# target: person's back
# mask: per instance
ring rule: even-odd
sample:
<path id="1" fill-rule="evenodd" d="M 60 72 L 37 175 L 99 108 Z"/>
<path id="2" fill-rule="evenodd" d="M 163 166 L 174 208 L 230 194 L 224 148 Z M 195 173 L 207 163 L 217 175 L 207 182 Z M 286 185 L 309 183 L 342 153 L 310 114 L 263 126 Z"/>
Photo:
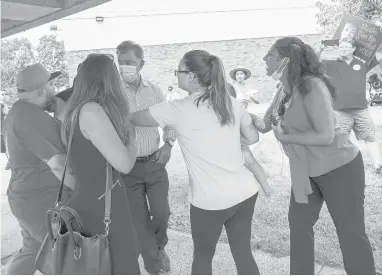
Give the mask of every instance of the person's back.
<path id="1" fill-rule="evenodd" d="M 67 111 L 63 117 L 61 133 L 64 143 L 69 149 L 69 163 L 78 181 L 74 190 L 74 195 L 68 205 L 78 213 L 83 224 L 83 235 L 90 237 L 105 233 L 106 222 L 104 220 L 105 208 L 106 168 L 108 163 L 114 168 L 113 175 L 113 185 L 111 193 L 111 219 L 108 238 L 111 254 L 111 274 L 140 274 L 138 261 L 137 238 L 130 212 L 130 208 L 124 190 L 122 180 L 118 172 L 128 173 L 134 165 L 135 159 L 135 134 L 134 129 L 130 128 L 127 121 L 128 105 L 123 94 L 119 75 L 112 59 L 105 55 L 88 55 L 81 67 L 76 82 L 76 86 L 67 104 Z M 73 129 L 73 138 L 69 147 L 69 134 Z M 109 99 L 105 94 L 113 94 Z"/>
<path id="2" fill-rule="evenodd" d="M 104 233 L 105 230 L 104 219 L 105 206 L 106 170 L 107 161 L 97 148 L 84 136 L 80 128 L 78 119 L 75 124 L 72 144 L 69 156 L 71 167 L 78 181 L 73 193 L 74 195 L 70 202 L 69 206 L 78 212 L 84 226 L 84 230 L 83 234 L 89 237 Z M 111 197 L 111 219 L 109 236 L 109 240 L 113 256 L 122 255 L 119 257 L 112 257 L 112 274 L 135 274 L 139 273 L 139 267 L 137 266 L 138 252 L 138 246 L 136 233 L 132 223 L 130 212 L 130 207 L 127 201 L 123 186 L 123 181 L 118 172 L 113 171 L 113 185 Z"/>
<path id="3" fill-rule="evenodd" d="M 173 126 L 176 130 L 178 134 L 178 140 L 182 150 L 189 173 L 191 184 L 191 203 L 196 206 L 201 206 L 204 208 L 209 208 L 206 206 L 215 206 L 212 208 L 228 207 L 232 206 L 252 195 L 258 191 L 258 185 L 254 177 L 251 173 L 244 165 L 244 161 L 240 141 L 240 125 L 243 114 L 243 109 L 238 102 L 232 99 L 233 111 L 235 122 L 232 126 L 221 126 L 213 109 L 209 106 L 208 102 L 200 102 L 198 107 L 194 102 L 200 94 L 195 93 L 185 99 L 181 100 L 175 100 L 172 104 L 177 111 L 178 109 L 176 122 Z"/>

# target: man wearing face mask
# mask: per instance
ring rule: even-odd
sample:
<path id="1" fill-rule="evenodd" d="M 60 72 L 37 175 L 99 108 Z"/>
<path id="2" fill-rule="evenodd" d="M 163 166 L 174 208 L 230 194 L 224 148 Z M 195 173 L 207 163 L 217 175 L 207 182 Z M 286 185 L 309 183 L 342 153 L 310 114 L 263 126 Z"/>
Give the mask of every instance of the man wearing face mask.
<path id="1" fill-rule="evenodd" d="M 135 166 L 129 174 L 124 176 L 125 188 L 131 207 L 134 223 L 139 237 L 141 252 L 144 262 L 146 270 L 151 274 L 156 274 L 162 271 L 170 271 L 170 260 L 165 251 L 165 247 L 168 241 L 167 232 L 168 221 L 170 214 L 168 199 L 169 182 L 167 172 L 165 167 L 171 156 L 171 150 L 176 138 L 175 132 L 171 128 L 167 127 L 163 129 L 163 139 L 164 145 L 159 148 L 160 139 L 160 135 L 157 127 L 136 127 L 136 136 L 137 158 Z M 144 53 L 141 46 L 131 41 L 124 41 L 117 48 L 117 53 L 120 73 L 123 81 L 124 90 L 127 96 L 130 112 L 146 109 L 161 102 L 165 101 L 165 97 L 160 88 L 142 77 L 140 72 L 144 64 Z"/>
<path id="2" fill-rule="evenodd" d="M 364 64 L 353 56 L 355 50 L 354 41 L 351 37 L 340 40 L 339 47 L 339 57 L 334 60 L 324 60 L 326 67 L 327 73 L 338 90 L 338 94 L 333 105 L 339 125 L 344 132 L 351 132 L 352 129 L 356 136 L 357 140 L 365 140 L 366 148 L 373 161 L 376 173 L 382 173 L 382 162 L 379 153 L 379 146 L 376 137 L 374 125 L 368 109 L 368 103 L 366 93 L 366 76 L 369 71 L 382 62 L 382 57 L 378 52 L 369 65 Z M 321 55 L 325 48 L 324 44 L 321 44 L 318 50 L 318 54 Z"/>
<path id="3" fill-rule="evenodd" d="M 36 271 L 34 262 L 42 242 L 47 232 L 46 215 L 47 210 L 53 207 L 59 188 L 64 169 L 66 155 L 61 141 L 60 124 L 45 111 L 55 111 L 55 105 L 54 89 L 50 81 L 58 76 L 61 72 L 50 73 L 40 64 L 34 64 L 21 71 L 17 77 L 18 100 L 13 104 L 4 121 L 2 128 L 12 176 L 8 187 L 7 194 L 11 211 L 18 221 L 20 226 L 23 239 L 23 246 L 10 263 L 6 274 L 19 274 L 33 275 Z M 67 187 L 73 188 L 75 184 L 75 179 L 70 173 L 70 169 L 66 171 L 64 197 L 70 196 L 71 192 Z"/>

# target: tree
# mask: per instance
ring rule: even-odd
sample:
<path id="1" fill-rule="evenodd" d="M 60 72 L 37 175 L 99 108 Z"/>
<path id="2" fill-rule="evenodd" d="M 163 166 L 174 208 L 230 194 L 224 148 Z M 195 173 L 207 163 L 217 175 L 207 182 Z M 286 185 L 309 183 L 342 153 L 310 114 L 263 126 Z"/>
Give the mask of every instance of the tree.
<path id="1" fill-rule="evenodd" d="M 341 20 L 344 13 L 351 14 L 367 21 L 376 22 L 381 21 L 382 17 L 382 0 L 320 0 L 316 4 L 320 12 L 316 16 L 319 24 L 324 30 L 327 34 L 333 34 L 337 28 Z"/>
<path id="2" fill-rule="evenodd" d="M 53 80 L 53 85 L 58 88 L 69 85 L 69 78 L 68 71 L 66 63 L 66 54 L 64 45 L 64 41 L 58 41 L 56 35 L 45 35 L 39 39 L 39 44 L 36 49 L 37 53 L 37 59 L 39 63 L 46 67 L 49 72 L 60 71 L 62 72 L 60 76 Z"/>
<path id="3" fill-rule="evenodd" d="M 16 86 L 16 77 L 18 72 L 27 66 L 35 62 L 35 58 L 32 45 L 30 41 L 26 38 L 18 38 L 11 40 L 2 40 L 1 51 L 1 90 L 5 91 Z"/>

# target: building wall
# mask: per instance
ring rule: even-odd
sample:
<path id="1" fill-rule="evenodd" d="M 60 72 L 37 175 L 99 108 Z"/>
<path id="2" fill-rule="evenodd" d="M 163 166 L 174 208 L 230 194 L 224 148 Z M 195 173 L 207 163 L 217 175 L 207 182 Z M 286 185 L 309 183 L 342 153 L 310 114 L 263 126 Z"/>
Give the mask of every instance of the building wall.
<path id="1" fill-rule="evenodd" d="M 223 62 L 229 79 L 228 72 L 237 66 L 243 66 L 251 70 L 252 76 L 247 82 L 250 87 L 259 91 L 258 99 L 262 102 L 268 102 L 271 98 L 275 84 L 271 78 L 265 75 L 265 64 L 262 59 L 277 38 L 262 38 L 238 40 L 174 44 L 143 46 L 145 54 L 145 65 L 143 69 L 143 75 L 152 82 L 158 84 L 165 92 L 170 85 L 177 89 L 177 79 L 174 75 L 173 71 L 177 68 L 179 62 L 184 54 L 188 51 L 195 49 L 204 49 L 215 55 L 219 56 Z M 99 50 L 71 51 L 67 52 L 67 60 L 69 71 L 69 75 L 72 82 L 75 75 L 78 64 L 85 59 L 88 54 L 94 52 L 115 54 L 115 49 L 103 49 Z M 304 42 L 316 47 L 322 38 L 322 35 L 305 35 L 300 37 Z"/>
<path id="2" fill-rule="evenodd" d="M 315 6 L 315 0 L 274 0 L 270 1 L 260 0 L 243 0 L 238 3 L 231 1 L 209 0 L 194 0 L 189 2 L 174 0 L 162 0 L 153 5 L 154 1 L 142 0 L 135 3 L 125 0 L 114 0 L 106 4 L 61 20 L 57 25 L 57 33 L 61 39 L 65 41 L 65 46 L 68 51 L 80 50 L 113 48 L 122 40 L 132 40 L 137 41 L 142 45 L 153 45 L 241 39 L 293 35 L 316 34 L 318 30 L 316 15 L 318 10 Z M 97 22 L 95 17 L 103 17 L 103 22 Z"/>

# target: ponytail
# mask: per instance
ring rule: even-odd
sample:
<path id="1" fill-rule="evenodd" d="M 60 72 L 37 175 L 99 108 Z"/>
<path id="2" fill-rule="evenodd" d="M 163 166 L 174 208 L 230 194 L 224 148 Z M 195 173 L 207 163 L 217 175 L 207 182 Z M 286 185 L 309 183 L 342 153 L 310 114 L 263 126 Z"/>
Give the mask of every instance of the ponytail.
<path id="1" fill-rule="evenodd" d="M 210 94 L 210 101 L 212 105 L 214 110 L 218 117 L 222 125 L 233 124 L 234 122 L 234 118 L 232 110 L 232 103 L 228 89 L 223 65 L 221 60 L 216 56 L 211 55 L 211 85 L 209 90 Z"/>
<path id="2" fill-rule="evenodd" d="M 194 70 L 197 74 L 199 81 L 203 85 L 207 87 L 207 91 L 197 99 L 196 103 L 197 107 L 201 101 L 209 100 L 210 103 L 220 122 L 222 126 L 227 125 L 234 124 L 235 120 L 234 119 L 232 108 L 232 102 L 231 100 L 227 82 L 225 77 L 225 73 L 224 68 L 222 62 L 219 57 L 209 54 L 203 51 L 203 54 L 208 54 L 204 60 L 204 65 L 208 68 L 205 70 Z M 203 71 L 206 73 L 202 75 L 200 73 Z M 189 53 L 188 58 L 191 58 Z"/>

